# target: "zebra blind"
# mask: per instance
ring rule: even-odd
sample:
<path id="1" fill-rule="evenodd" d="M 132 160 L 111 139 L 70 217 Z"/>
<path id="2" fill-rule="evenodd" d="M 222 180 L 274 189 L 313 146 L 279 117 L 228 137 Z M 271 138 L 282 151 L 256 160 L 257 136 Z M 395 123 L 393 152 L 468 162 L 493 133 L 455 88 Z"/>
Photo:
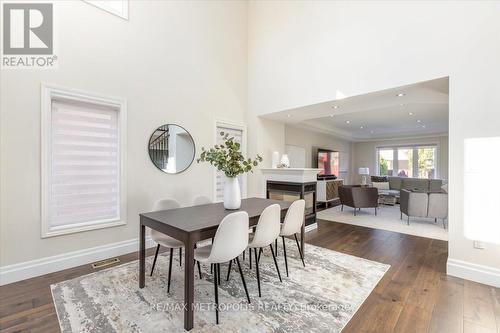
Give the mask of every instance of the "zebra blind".
<path id="1" fill-rule="evenodd" d="M 223 144 L 223 139 L 219 132 L 229 133 L 230 137 L 234 137 L 234 141 L 240 143 L 241 146 L 243 146 L 242 140 L 243 132 L 241 129 L 236 129 L 217 125 L 217 139 L 216 144 Z M 216 176 L 216 196 L 215 201 L 218 202 L 223 201 L 224 181 L 224 173 L 220 171 L 217 171 Z M 242 193 L 243 187 L 243 175 L 239 175 L 238 177 L 240 185 L 240 190 Z"/>
<path id="2" fill-rule="evenodd" d="M 49 228 L 54 228 L 72 226 L 78 224 L 90 224 L 118 220 L 120 216 L 120 186 L 119 115 L 119 110 L 111 107 L 73 101 L 53 100 L 51 106 L 49 167 L 48 188 L 48 216 Z"/>

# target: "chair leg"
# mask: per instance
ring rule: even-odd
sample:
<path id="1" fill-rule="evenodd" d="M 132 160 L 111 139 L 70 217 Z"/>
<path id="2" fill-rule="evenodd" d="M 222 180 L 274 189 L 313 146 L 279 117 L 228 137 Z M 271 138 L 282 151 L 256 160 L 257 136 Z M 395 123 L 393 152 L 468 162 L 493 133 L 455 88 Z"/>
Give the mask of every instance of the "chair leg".
<path id="1" fill-rule="evenodd" d="M 354 208 L 354 216 L 356 216 L 357 210 L 357 208 Z"/>
<path id="2" fill-rule="evenodd" d="M 273 247 L 270 243 L 270 247 L 271 251 L 274 261 L 275 265 L 278 275 L 280 282 L 282 282 L 281 274 L 280 273 L 276 258 L 273 248 Z"/>
<path id="3" fill-rule="evenodd" d="M 159 253 L 160 246 L 158 243 L 156 250 L 154 260 L 152 266 L 151 273 L 150 271 L 150 276 L 152 276 L 155 266 L 157 258 Z"/>
<path id="4" fill-rule="evenodd" d="M 249 268 L 252 269 L 252 249 L 249 249 Z"/>
<path id="5" fill-rule="evenodd" d="M 262 248 L 259 249 L 258 261 L 260 262 L 260 259 L 261 255 L 263 252 Z"/>
<path id="6" fill-rule="evenodd" d="M 173 248 L 170 248 L 170 257 L 169 262 L 168 279 L 167 292 L 168 294 L 170 290 L 171 276 L 172 267 L 173 257 Z"/>
<path id="7" fill-rule="evenodd" d="M 216 320 L 216 324 L 219 324 L 218 302 L 218 291 L 217 272 L 217 265 L 219 264 L 212 264 L 215 265 L 215 266 L 213 270 L 214 290 L 215 298 L 215 302 Z"/>
<path id="8" fill-rule="evenodd" d="M 302 249 L 300 248 L 299 241 L 298 242 L 297 234 L 294 234 L 294 235 L 297 245 L 301 259 L 304 267 L 305 267 L 305 265 L 303 257 Z"/>
<path id="9" fill-rule="evenodd" d="M 411 224 L 410 223 L 410 218 L 411 217 L 407 216 L 407 225 Z"/>
<path id="10" fill-rule="evenodd" d="M 240 274 L 241 278 L 244 288 L 247 298 L 248 303 L 250 303 L 250 299 L 246 284 L 241 267 L 238 256 L 237 258 L 236 256 L 236 260 Z"/>
<path id="11" fill-rule="evenodd" d="M 283 235 L 282 239 L 283 243 L 284 260 L 285 260 L 286 273 L 287 277 L 289 276 L 288 269 L 287 259 L 285 243 L 285 238 Z"/>
<path id="12" fill-rule="evenodd" d="M 220 264 L 217 264 L 217 269 L 218 283 L 220 286 L 221 282 L 221 275 L 220 268 Z"/>
<path id="13" fill-rule="evenodd" d="M 246 250 L 244 250 L 242 256 L 243 256 L 243 260 L 245 260 L 245 256 Z"/>
<path id="14" fill-rule="evenodd" d="M 437 223 L 437 218 L 436 219 L 435 217 L 434 222 Z"/>
<path id="15" fill-rule="evenodd" d="M 229 263 L 227 275 L 226 281 L 229 281 L 230 274 L 232 265 L 232 259 Z"/>
<path id="16" fill-rule="evenodd" d="M 344 205 L 342 203 L 341 207 L 341 211 L 343 211 Z"/>
<path id="17" fill-rule="evenodd" d="M 182 248 L 183 247 L 179 248 L 179 266 L 182 266 Z"/>
<path id="18" fill-rule="evenodd" d="M 400 218 L 402 221 L 403 214 L 404 213 L 400 212 Z"/>
<path id="19" fill-rule="evenodd" d="M 256 274 L 257 278 L 258 286 L 259 297 L 261 297 L 261 293 L 260 278 L 259 267 L 258 263 L 258 259 L 257 248 L 254 249 L 255 258 Z"/>
<path id="20" fill-rule="evenodd" d="M 200 263 L 199 261 L 196 261 L 199 273 L 200 280 L 201 278 L 202 280 L 202 275 Z"/>
<path id="21" fill-rule="evenodd" d="M 375 206 L 375 216 L 377 216 L 377 208 Z"/>
<path id="22" fill-rule="evenodd" d="M 276 238 L 275 241 L 275 255 L 277 258 L 278 254 L 278 238 Z"/>

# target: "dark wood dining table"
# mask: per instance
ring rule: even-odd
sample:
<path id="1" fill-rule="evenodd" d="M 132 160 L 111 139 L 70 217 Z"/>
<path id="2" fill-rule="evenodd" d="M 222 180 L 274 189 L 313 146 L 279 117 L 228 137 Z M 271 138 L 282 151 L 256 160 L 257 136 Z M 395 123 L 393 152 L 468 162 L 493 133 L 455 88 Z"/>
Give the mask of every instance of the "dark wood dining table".
<path id="1" fill-rule="evenodd" d="M 289 207 L 291 202 L 268 199 L 256 198 L 243 199 L 239 210 L 225 210 L 222 203 L 217 203 L 166 210 L 140 214 L 140 234 L 139 263 L 139 287 L 144 289 L 145 283 L 146 227 L 156 230 L 183 242 L 185 246 L 185 273 L 184 296 L 185 300 L 184 315 L 184 329 L 189 330 L 193 329 L 194 309 L 194 265 L 186 264 L 194 262 L 194 249 L 197 242 L 213 238 L 219 225 L 226 215 L 239 211 L 246 211 L 249 216 L 249 226 L 255 226 L 263 210 L 268 206 L 272 204 L 279 204 L 281 208 L 281 219 L 283 220 Z M 304 236 L 305 228 L 303 224 L 301 232 L 301 242 L 302 254 L 304 257 Z"/>

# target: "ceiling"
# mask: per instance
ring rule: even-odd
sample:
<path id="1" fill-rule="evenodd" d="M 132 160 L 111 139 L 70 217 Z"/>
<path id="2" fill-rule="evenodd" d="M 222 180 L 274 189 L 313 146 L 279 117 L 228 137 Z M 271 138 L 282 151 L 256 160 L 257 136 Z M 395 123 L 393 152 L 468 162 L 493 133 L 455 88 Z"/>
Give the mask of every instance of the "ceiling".
<path id="1" fill-rule="evenodd" d="M 264 117 L 284 122 L 288 124 L 335 135 L 349 140 L 358 141 L 420 136 L 441 135 L 448 133 L 448 77 L 432 80 L 371 93 L 321 103 L 269 114 Z"/>

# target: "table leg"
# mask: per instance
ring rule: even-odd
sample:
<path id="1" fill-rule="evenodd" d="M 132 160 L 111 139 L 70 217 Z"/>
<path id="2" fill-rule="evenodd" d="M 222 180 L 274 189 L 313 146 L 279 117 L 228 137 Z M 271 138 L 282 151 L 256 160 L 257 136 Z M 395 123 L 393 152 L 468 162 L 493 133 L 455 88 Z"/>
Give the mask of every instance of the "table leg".
<path id="1" fill-rule="evenodd" d="M 305 255 L 305 223 L 304 223 L 301 228 L 301 243 L 302 259 L 304 259 Z"/>
<path id="2" fill-rule="evenodd" d="M 194 301 L 194 265 L 188 263 L 193 263 L 194 257 L 194 245 L 192 241 L 188 240 L 185 244 L 185 264 L 184 268 L 185 272 L 185 302 L 186 306 L 184 312 L 184 326 L 185 330 L 191 330 L 193 327 L 194 315 L 193 311 Z"/>
<path id="3" fill-rule="evenodd" d="M 139 288 L 144 288 L 145 284 L 145 260 L 146 256 L 145 233 L 145 226 L 141 224 L 140 227 L 140 234 L 139 241 L 140 239 L 139 256 Z"/>

